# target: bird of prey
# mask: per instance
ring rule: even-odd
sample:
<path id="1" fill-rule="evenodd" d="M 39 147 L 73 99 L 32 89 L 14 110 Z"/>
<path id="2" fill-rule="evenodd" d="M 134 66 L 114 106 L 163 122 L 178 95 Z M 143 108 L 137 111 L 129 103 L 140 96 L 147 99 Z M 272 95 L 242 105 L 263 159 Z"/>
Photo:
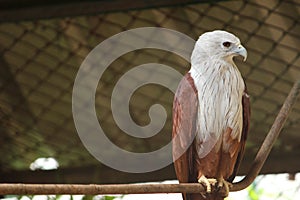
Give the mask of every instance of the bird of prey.
<path id="1" fill-rule="evenodd" d="M 228 196 L 229 191 L 229 187 L 235 177 L 242 158 L 244 153 L 245 143 L 249 126 L 250 110 L 249 98 L 244 81 L 238 69 L 233 60 L 234 56 L 242 56 L 246 61 L 247 55 L 247 51 L 241 44 L 239 38 L 228 32 L 220 30 L 216 30 L 211 32 L 207 32 L 201 35 L 197 41 L 191 56 L 191 68 L 181 81 L 175 94 L 173 105 L 173 128 L 172 132 L 173 142 L 173 152 L 174 164 L 177 177 L 180 183 L 194 183 L 198 182 L 206 186 L 206 194 L 182 194 L 184 200 L 220 200 Z M 216 191 L 224 186 L 226 190 L 226 195 Z"/>

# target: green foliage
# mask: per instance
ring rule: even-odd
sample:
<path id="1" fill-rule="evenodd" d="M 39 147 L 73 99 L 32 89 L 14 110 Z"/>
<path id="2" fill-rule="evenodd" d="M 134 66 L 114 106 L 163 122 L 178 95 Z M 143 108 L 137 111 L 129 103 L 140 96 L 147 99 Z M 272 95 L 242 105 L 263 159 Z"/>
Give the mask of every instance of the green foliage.
<path id="1" fill-rule="evenodd" d="M 261 199 L 259 197 L 263 192 L 263 190 L 261 189 L 257 190 L 256 186 L 257 185 L 253 183 L 253 184 L 250 185 L 247 190 L 248 190 L 249 199 L 252 200 L 257 200 Z"/>
<path id="2" fill-rule="evenodd" d="M 111 196 L 105 196 L 104 195 L 103 200 L 113 200 L 117 197 Z"/>
<path id="3" fill-rule="evenodd" d="M 123 194 L 121 197 L 119 196 L 120 197 L 112 196 L 104 196 L 99 199 L 101 200 L 113 200 L 117 198 L 122 198 L 121 199 L 125 196 Z"/>
<path id="4" fill-rule="evenodd" d="M 93 200 L 94 196 L 95 195 L 86 195 L 82 197 L 82 200 Z"/>

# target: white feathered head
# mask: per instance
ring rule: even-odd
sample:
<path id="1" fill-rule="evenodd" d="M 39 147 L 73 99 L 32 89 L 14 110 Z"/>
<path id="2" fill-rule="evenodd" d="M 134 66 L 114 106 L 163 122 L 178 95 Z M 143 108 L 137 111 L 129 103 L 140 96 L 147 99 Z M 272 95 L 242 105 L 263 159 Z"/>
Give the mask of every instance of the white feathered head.
<path id="1" fill-rule="evenodd" d="M 205 33 L 200 36 L 196 43 L 191 57 L 191 61 L 192 65 L 200 62 L 204 62 L 208 60 L 207 59 L 211 60 L 216 59 L 224 59 L 225 61 L 232 62 L 232 58 L 239 55 L 243 57 L 245 62 L 247 56 L 247 52 L 245 48 L 241 45 L 239 38 L 238 38 L 234 35 L 228 32 L 220 30 L 216 30 L 214 31 Z"/>

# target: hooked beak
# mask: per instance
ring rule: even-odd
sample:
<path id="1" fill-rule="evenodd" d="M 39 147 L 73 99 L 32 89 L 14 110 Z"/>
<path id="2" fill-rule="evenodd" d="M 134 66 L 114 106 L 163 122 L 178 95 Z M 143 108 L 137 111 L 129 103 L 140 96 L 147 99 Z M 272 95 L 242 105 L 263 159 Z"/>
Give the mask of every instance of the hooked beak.
<path id="1" fill-rule="evenodd" d="M 242 45 L 238 45 L 238 46 L 234 52 L 236 55 L 239 55 L 243 57 L 243 61 L 246 61 L 247 57 L 247 51 Z"/>

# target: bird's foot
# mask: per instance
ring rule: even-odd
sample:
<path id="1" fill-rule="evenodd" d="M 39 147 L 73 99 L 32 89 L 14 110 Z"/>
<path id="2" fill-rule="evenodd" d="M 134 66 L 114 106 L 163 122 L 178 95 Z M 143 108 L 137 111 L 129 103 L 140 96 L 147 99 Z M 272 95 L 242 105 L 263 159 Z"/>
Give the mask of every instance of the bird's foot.
<path id="1" fill-rule="evenodd" d="M 230 188 L 232 187 L 232 183 L 228 182 L 222 177 L 218 179 L 217 182 L 217 190 L 220 191 L 224 186 L 224 190 L 222 191 L 222 195 L 223 197 L 227 197 L 229 194 Z"/>
<path id="2" fill-rule="evenodd" d="M 206 178 L 203 174 L 198 180 L 198 182 L 205 185 L 206 187 L 206 191 L 207 193 L 211 193 L 212 191 L 212 184 L 213 186 L 218 182 L 217 179 L 211 178 Z"/>

